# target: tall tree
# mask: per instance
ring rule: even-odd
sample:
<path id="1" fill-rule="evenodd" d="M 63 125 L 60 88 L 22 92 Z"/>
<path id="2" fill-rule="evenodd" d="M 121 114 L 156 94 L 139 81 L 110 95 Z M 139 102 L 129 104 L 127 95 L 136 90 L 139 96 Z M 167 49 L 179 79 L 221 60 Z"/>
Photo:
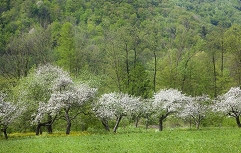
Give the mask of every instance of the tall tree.
<path id="1" fill-rule="evenodd" d="M 106 35 L 105 39 L 107 43 L 106 44 L 106 61 L 107 61 L 105 65 L 106 65 L 106 67 L 105 71 L 112 80 L 111 82 L 113 82 L 119 91 L 124 91 L 124 88 L 122 83 L 124 79 L 123 77 L 124 69 L 124 58 L 123 54 L 120 49 L 120 44 L 118 40 L 118 36 L 116 32 L 112 31 L 109 31 Z"/>
<path id="2" fill-rule="evenodd" d="M 75 61 L 76 54 L 75 53 L 75 42 L 74 27 L 71 23 L 67 22 L 65 23 L 64 23 L 60 31 L 60 36 L 58 42 L 59 47 L 58 45 L 56 52 L 57 52 L 57 62 L 59 66 L 63 66 L 65 68 L 70 72 L 74 73 L 75 71 L 75 65 L 73 64 L 77 63 Z"/>
<path id="3" fill-rule="evenodd" d="M 228 52 L 231 53 L 233 61 L 232 59 L 231 63 L 232 65 L 230 68 L 231 75 L 234 79 L 237 86 L 239 86 L 241 83 L 241 47 L 241 26 L 236 24 L 235 24 L 227 30 L 224 34 L 224 44 Z"/>
<path id="4" fill-rule="evenodd" d="M 5 77 L 11 79 L 11 78 L 15 78 L 19 79 L 23 76 L 27 76 L 29 69 L 34 65 L 44 64 L 49 62 L 53 60 L 53 53 L 51 52 L 50 39 L 49 31 L 38 27 L 36 27 L 31 29 L 28 33 L 24 33 L 19 36 L 17 36 L 13 37 L 10 43 L 8 44 L 7 51 L 3 54 L 1 58 L 2 62 L 2 66 L 0 68 L 0 72 L 2 72 Z"/>

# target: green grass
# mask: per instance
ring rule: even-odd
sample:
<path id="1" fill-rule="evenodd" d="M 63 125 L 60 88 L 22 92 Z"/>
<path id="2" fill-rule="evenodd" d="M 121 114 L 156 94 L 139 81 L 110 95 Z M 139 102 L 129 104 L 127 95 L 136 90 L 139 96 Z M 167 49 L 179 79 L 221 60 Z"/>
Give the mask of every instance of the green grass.
<path id="1" fill-rule="evenodd" d="M 119 152 L 123 153 L 127 152 L 136 153 L 142 152 L 145 153 L 149 152 L 174 153 L 223 153 L 241 153 L 241 129 L 235 128 L 216 128 L 197 130 L 182 129 L 166 130 L 159 132 L 152 130 L 135 129 L 119 129 L 119 133 L 115 134 L 111 133 L 100 133 L 96 134 L 80 133 L 76 132 L 69 136 L 64 135 L 59 133 L 52 135 L 45 134 L 41 136 L 34 136 L 30 134 L 27 136 L 21 137 L 11 134 L 9 140 L 0 140 L 0 152 L 8 152 L 19 153 L 23 152 L 41 153 L 61 152 L 66 153 L 76 152 L 91 153 L 112 153 Z"/>

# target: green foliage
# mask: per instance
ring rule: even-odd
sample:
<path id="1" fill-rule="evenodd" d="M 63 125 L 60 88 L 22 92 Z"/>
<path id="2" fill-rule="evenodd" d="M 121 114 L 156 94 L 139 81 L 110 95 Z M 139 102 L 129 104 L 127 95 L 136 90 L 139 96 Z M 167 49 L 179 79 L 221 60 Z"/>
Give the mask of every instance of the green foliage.
<path id="1" fill-rule="evenodd" d="M 75 61 L 75 49 L 74 32 L 74 28 L 72 24 L 67 22 L 66 23 L 65 22 L 60 30 L 60 36 L 58 42 L 59 45 L 58 46 L 56 52 L 58 57 L 57 62 L 59 66 L 63 66 L 68 70 L 71 72 L 73 72 L 74 67 L 71 65 L 74 65 Z"/>
<path id="2" fill-rule="evenodd" d="M 169 87 L 178 88 L 189 94 L 196 95 L 207 93 L 213 96 L 216 89 L 217 88 L 217 93 L 221 93 L 238 79 L 237 72 L 227 73 L 227 76 L 217 75 L 217 86 L 215 87 L 206 86 L 208 81 L 214 82 L 212 77 L 210 65 L 206 66 L 207 61 L 203 58 L 200 62 L 194 57 L 204 50 L 208 52 L 212 45 L 204 49 L 200 42 L 206 41 L 206 35 L 214 35 L 214 41 L 218 41 L 216 34 L 220 33 L 217 27 L 220 27 L 224 31 L 235 23 L 241 23 L 239 16 L 240 12 L 240 4 L 233 0 L 231 2 L 218 0 L 216 1 L 190 1 L 178 0 L 164 1 L 154 0 L 146 1 L 142 0 L 126 1 L 111 1 L 107 0 L 91 1 L 48 1 L 44 0 L 35 2 L 30 0 L 24 1 L 20 0 L 12 2 L 5 0 L 0 3 L 1 18 L 1 24 L 0 29 L 2 38 L 0 44 L 1 54 L 10 55 L 7 46 L 11 46 L 10 38 L 24 32 L 27 33 L 32 29 L 40 25 L 49 35 L 44 40 L 48 39 L 51 47 L 47 47 L 44 58 L 52 54 L 54 49 L 56 59 L 49 60 L 56 63 L 69 71 L 77 77 L 83 69 L 101 75 L 108 73 L 108 77 L 106 77 L 106 84 L 117 84 L 111 88 L 122 90 L 134 93 L 128 83 L 124 83 L 125 89 L 119 85 L 127 80 L 131 81 L 129 72 L 126 67 L 126 58 L 128 58 L 129 68 L 133 70 L 134 63 L 138 60 L 143 63 L 144 71 L 149 72 L 147 77 L 154 88 L 165 87 Z M 32 57 L 41 56 L 38 54 L 27 54 L 28 59 L 32 59 L 27 67 L 20 67 L 21 71 L 28 71 L 32 65 L 39 63 Z M 156 53 L 158 62 L 156 80 L 152 80 L 153 76 L 154 61 L 153 54 Z M 230 67 L 230 61 L 227 59 L 223 70 L 232 71 Z M 216 66 L 220 61 L 220 52 L 217 55 Z M 198 72 L 202 68 L 206 68 L 200 77 Z M 220 86 L 227 81 L 231 83 L 226 86 Z M 130 74 L 137 77 L 132 79 L 141 81 L 140 77 Z M 109 66 L 114 60 L 116 65 Z M 115 37 L 108 38 L 110 33 Z M 29 36 L 21 34 L 21 38 Z M 5 61 L 0 65 L 6 65 L 7 61 Z M 37 45 L 32 42 L 27 42 L 35 46 Z M 198 63 L 198 65 L 193 66 L 192 63 Z M 227 58 L 230 53 L 225 53 Z M 214 30 L 217 33 L 209 33 Z M 126 57 L 126 51 L 130 54 Z M 132 73 L 138 73 L 135 69 Z M 232 42 L 226 46 L 231 46 Z M 38 46 L 41 50 L 43 46 Z M 217 74 L 222 74 L 218 70 Z M 149 51 L 148 55 L 145 51 Z M 119 79 L 119 83 L 115 78 Z M 117 58 L 120 59 L 117 63 Z M 131 54 L 135 52 L 134 56 Z M 233 78 L 229 80 L 226 78 Z M 216 51 L 219 52 L 220 48 Z"/>
<path id="3" fill-rule="evenodd" d="M 152 89 L 150 84 L 150 80 L 149 80 L 147 72 L 146 73 L 144 67 L 141 63 L 137 63 L 134 68 L 130 71 L 130 84 L 128 89 L 127 90 L 129 94 L 137 96 L 142 96 L 144 98 L 150 98 L 152 95 Z"/>

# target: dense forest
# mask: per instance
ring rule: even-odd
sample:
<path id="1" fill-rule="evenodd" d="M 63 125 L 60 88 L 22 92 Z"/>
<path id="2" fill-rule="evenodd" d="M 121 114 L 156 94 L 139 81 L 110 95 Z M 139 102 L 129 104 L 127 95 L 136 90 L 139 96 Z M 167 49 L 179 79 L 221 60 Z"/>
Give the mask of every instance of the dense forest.
<path id="1" fill-rule="evenodd" d="M 88 84 L 92 87 L 98 88 L 98 95 L 114 91 L 126 93 L 144 98 L 151 98 L 153 94 L 161 89 L 171 88 L 179 90 L 188 95 L 199 96 L 206 94 L 213 98 L 228 91 L 232 87 L 241 85 L 241 2 L 237 0 L 117 0 L 22 0 L 1 0 L 0 7 L 0 91 L 11 95 L 34 68 L 46 64 L 51 64 L 61 67 L 70 74 L 74 81 L 80 81 Z"/>
<path id="2" fill-rule="evenodd" d="M 138 96 L 147 97 L 161 88 L 174 88 L 179 89 L 188 94 L 196 96 L 204 93 L 214 97 L 226 91 L 232 86 L 239 86 L 241 81 L 241 53 L 239 47 L 241 39 L 241 24 L 241 3 L 237 0 L 152 0 L 120 0 L 116 1 L 104 0 L 45 0 L 41 1 L 31 0 L 3 0 L 0 4 L 0 26 L 0 50 L 1 58 L 0 62 L 1 90 L 9 92 L 11 86 L 15 86 L 19 79 L 26 76 L 31 68 L 46 63 L 52 63 L 60 66 L 71 73 L 76 79 L 89 80 L 100 88 L 99 92 L 103 93 L 107 91 L 121 91 Z"/>

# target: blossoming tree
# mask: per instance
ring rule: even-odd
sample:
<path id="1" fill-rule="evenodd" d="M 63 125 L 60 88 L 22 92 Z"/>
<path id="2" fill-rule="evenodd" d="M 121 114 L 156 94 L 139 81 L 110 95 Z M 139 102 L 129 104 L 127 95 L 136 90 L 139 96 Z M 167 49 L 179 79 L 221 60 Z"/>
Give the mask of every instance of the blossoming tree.
<path id="1" fill-rule="evenodd" d="M 0 128 L 3 133 L 4 133 L 4 137 L 8 140 L 7 129 L 10 123 L 11 124 L 16 118 L 20 117 L 20 116 L 24 109 L 24 107 L 20 107 L 16 105 L 15 105 L 12 103 L 5 101 L 5 97 L 6 95 L 2 93 L 0 93 Z"/>
<path id="2" fill-rule="evenodd" d="M 63 91 L 58 91 L 52 94 L 50 99 L 49 102 L 48 107 L 49 105 L 52 111 L 50 112 L 57 112 L 63 111 L 64 113 L 64 118 L 67 123 L 66 126 L 66 134 L 69 134 L 70 132 L 71 125 L 71 121 L 77 117 L 77 115 L 81 114 L 83 111 L 81 107 L 85 105 L 88 101 L 92 100 L 95 96 L 97 89 L 93 88 L 90 88 L 88 85 L 84 84 L 80 84 L 82 85 L 75 86 L 67 90 Z M 70 112 L 74 109 L 76 110 L 75 113 L 71 113 L 73 114 L 71 117 Z"/>
<path id="3" fill-rule="evenodd" d="M 35 122 L 40 122 L 40 123 L 44 120 L 46 115 L 50 117 L 49 121 L 51 121 L 51 123 L 55 120 L 58 115 L 61 116 L 63 111 L 63 117 L 67 123 L 66 126 L 66 134 L 69 134 L 70 132 L 71 125 L 71 121 L 77 117 L 82 111 L 81 107 L 87 102 L 93 98 L 94 98 L 97 89 L 93 88 L 90 88 L 88 85 L 84 84 L 74 85 L 74 84 L 70 78 L 65 76 L 66 75 L 63 75 L 58 78 L 55 81 L 52 88 L 53 91 L 47 103 L 41 103 L 40 102 L 38 110 L 36 115 L 35 113 Z M 70 116 L 70 113 L 73 109 L 77 110 L 73 113 L 73 116 Z"/>
<path id="4" fill-rule="evenodd" d="M 180 113 L 179 111 L 179 116 L 186 119 L 190 119 L 190 126 L 191 124 L 191 120 L 193 120 L 196 125 L 196 128 L 199 129 L 201 122 L 204 119 L 209 108 L 210 101 L 211 101 L 209 97 L 206 95 L 201 95 L 203 96 L 189 97 L 189 99 L 185 101 L 182 107 Z"/>
<path id="5" fill-rule="evenodd" d="M 24 119 L 25 124 L 29 121 L 36 126 L 36 136 L 41 132 L 41 127 L 46 125 L 48 133 L 52 133 L 52 126 L 57 116 L 57 112 L 55 116 L 52 115 L 55 110 L 52 106 L 49 108 L 49 101 L 53 94 L 58 91 L 62 91 L 67 90 L 67 88 L 72 86 L 73 82 L 68 72 L 62 70 L 60 67 L 54 66 L 50 64 L 45 64 L 47 65 L 42 65 L 32 70 L 25 79 L 24 77 L 20 82 L 20 83 L 15 89 L 17 95 L 20 101 L 21 105 L 26 106 L 26 110 L 24 113 L 25 118 Z"/>
<path id="6" fill-rule="evenodd" d="M 164 90 L 160 90 L 158 93 L 154 94 L 153 99 L 152 106 L 155 111 L 154 111 L 156 116 L 157 115 L 159 119 L 159 131 L 162 131 L 163 129 L 163 120 L 167 118 L 170 115 L 176 112 L 180 109 L 183 104 L 183 102 L 187 100 L 187 96 L 186 96 L 179 91 L 175 89 L 162 89 Z"/>
<path id="7" fill-rule="evenodd" d="M 153 100 L 151 99 L 142 99 L 141 101 L 141 105 L 139 107 L 137 112 L 138 112 L 139 117 L 141 117 L 145 119 L 145 125 L 146 129 L 148 129 L 150 117 L 155 113 L 155 110 L 153 108 L 153 103 L 152 105 Z M 136 122 L 136 126 L 137 128 L 137 124 Z"/>
<path id="8" fill-rule="evenodd" d="M 76 85 L 72 80 L 68 72 L 64 71 L 59 67 L 48 64 L 40 66 L 39 67 L 31 71 L 29 75 L 21 81 L 20 85 L 15 89 L 20 100 L 21 105 L 28 107 L 25 112 L 25 122 L 29 121 L 36 126 L 36 136 L 41 132 L 41 127 L 46 125 L 48 133 L 52 133 L 52 125 L 56 119 L 63 117 L 67 121 L 66 134 L 70 133 L 71 122 L 81 111 L 81 107 L 86 102 L 93 98 L 97 90 L 88 86 L 84 84 Z M 69 114 L 73 109 L 77 109 L 74 112 L 72 118 Z"/>
<path id="9" fill-rule="evenodd" d="M 241 128 L 240 118 L 241 112 L 241 91 L 240 87 L 232 87 L 228 92 L 220 96 L 218 96 L 218 100 L 216 100 L 213 106 L 213 110 L 216 111 L 224 113 L 229 116 L 232 117 L 234 117 L 238 126 L 239 127 Z"/>
<path id="10" fill-rule="evenodd" d="M 116 119 L 116 123 L 113 131 L 116 133 L 118 127 L 120 122 L 124 115 L 125 116 L 130 116 L 138 112 L 136 112 L 140 106 L 140 98 L 131 96 L 127 94 L 122 93 L 112 92 L 114 93 L 104 94 L 100 97 L 98 101 L 95 105 L 93 109 L 98 117 L 101 118 L 102 122 L 102 123 L 105 127 L 106 130 L 109 130 L 108 121 L 108 120 L 112 119 Z"/>

